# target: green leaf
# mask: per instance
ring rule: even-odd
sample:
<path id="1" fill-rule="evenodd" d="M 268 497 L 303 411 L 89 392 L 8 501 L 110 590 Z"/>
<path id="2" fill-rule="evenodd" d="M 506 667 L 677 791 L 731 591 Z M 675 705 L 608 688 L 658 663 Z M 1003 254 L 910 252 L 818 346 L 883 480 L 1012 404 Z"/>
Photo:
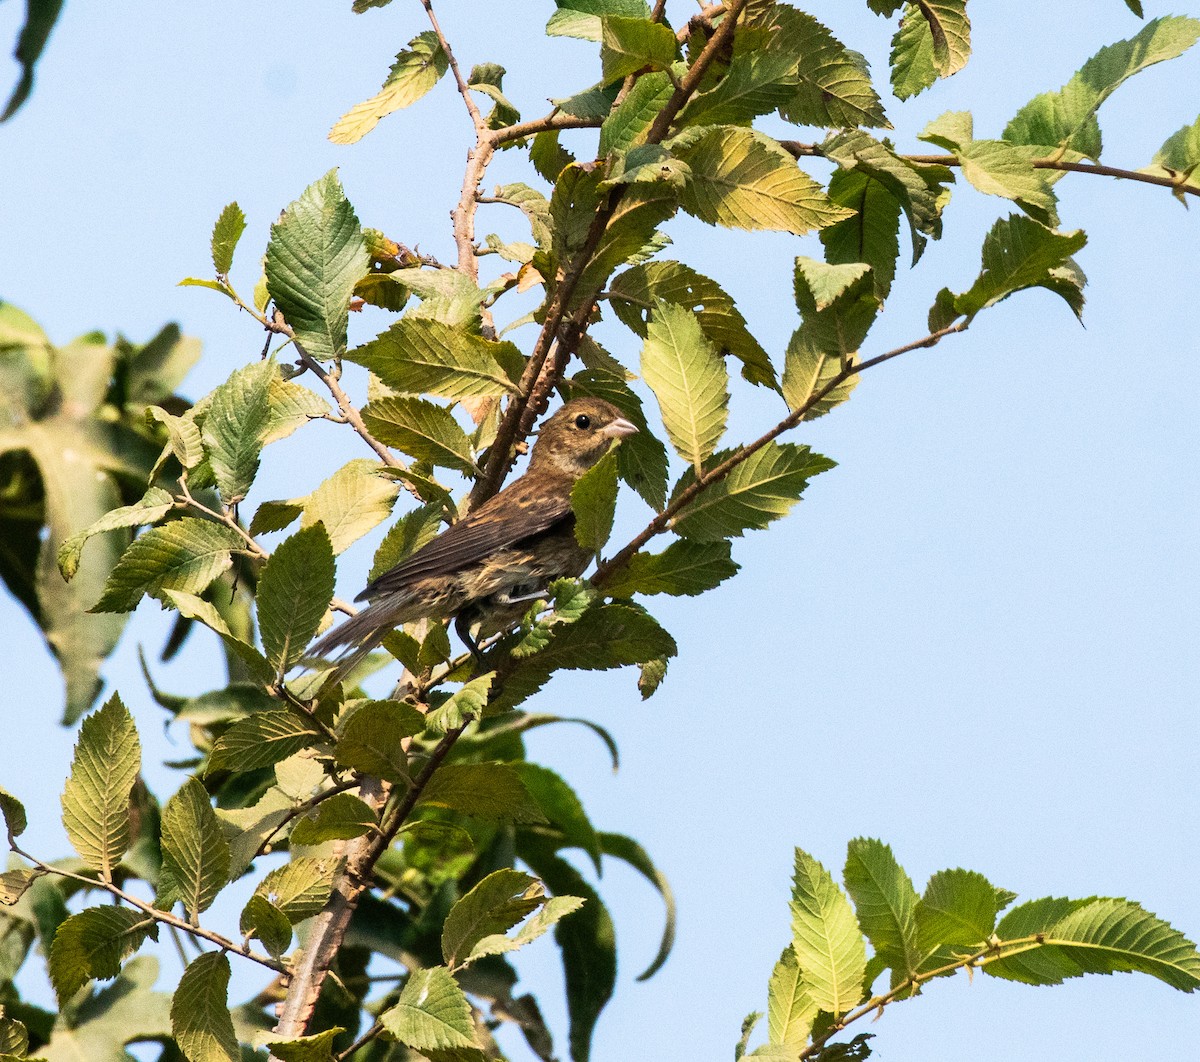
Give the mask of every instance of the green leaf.
<path id="1" fill-rule="evenodd" d="M 351 351 L 347 358 L 373 371 L 386 386 L 401 394 L 431 394 L 451 399 L 504 394 L 516 390 L 509 370 L 524 362 L 517 348 L 510 342 L 496 342 L 452 328 L 440 322 L 407 315 L 374 340 Z"/>
<path id="2" fill-rule="evenodd" d="M 174 506 L 174 498 L 162 488 L 152 486 L 141 500 L 134 504 L 112 510 L 95 523 L 63 542 L 58 551 L 58 565 L 64 579 L 70 580 L 78 570 L 83 548 L 88 539 L 97 534 L 116 529 L 153 524 L 163 518 Z"/>
<path id="3" fill-rule="evenodd" d="M 335 566 L 331 543 L 323 524 L 318 523 L 297 532 L 278 546 L 269 559 L 260 576 L 256 597 L 258 617 L 266 658 L 280 679 L 302 656 L 328 609 L 334 590 Z"/>
<path id="4" fill-rule="evenodd" d="M 245 906 L 240 917 L 239 928 L 244 935 L 261 940 L 268 953 L 277 959 L 285 953 L 292 940 L 292 931 L 291 924 L 281 910 L 264 897 L 256 894 L 252 896 Z"/>
<path id="5" fill-rule="evenodd" d="M 774 31 L 778 46 L 795 57 L 797 82 L 779 108 L 782 118 L 794 124 L 837 128 L 860 127 L 890 127 L 879 97 L 872 86 L 866 61 L 860 54 L 845 47 L 824 25 L 808 14 L 782 4 L 770 9 L 767 23 Z"/>
<path id="6" fill-rule="evenodd" d="M 737 572 L 739 567 L 731 558 L 731 545 L 726 541 L 705 542 L 681 540 L 672 543 L 660 554 L 639 553 L 634 555 L 626 565 L 603 583 L 605 593 L 615 597 L 628 597 L 634 594 L 668 594 L 672 596 L 694 596 L 714 588 Z"/>
<path id="7" fill-rule="evenodd" d="M 162 877 L 159 884 L 159 903 L 168 907 L 181 900 L 190 919 L 194 919 L 211 905 L 220 891 L 229 881 L 230 849 L 213 810 L 209 794 L 201 782 L 194 777 L 189 779 L 167 803 L 162 814 Z"/>
<path id="8" fill-rule="evenodd" d="M 3 816 L 7 833 L 10 840 L 24 832 L 28 824 L 27 815 L 22 802 L 6 789 L 0 786 L 0 812 Z"/>
<path id="9" fill-rule="evenodd" d="M 561 833 L 563 846 L 577 846 L 589 855 L 598 875 L 602 873 L 600 840 L 578 796 L 562 777 L 550 769 L 537 764 L 521 761 L 513 765 L 527 790 L 539 805 L 550 825 Z"/>
<path id="10" fill-rule="evenodd" d="M 770 229 L 804 235 L 850 216 L 850 212 L 831 202 L 817 183 L 800 170 L 793 158 L 775 141 L 759 132 L 735 126 L 718 126 L 702 130 L 697 136 L 668 145 L 674 154 L 691 168 L 692 179 L 681 194 L 682 209 L 708 223 L 746 229 Z"/>
<path id="11" fill-rule="evenodd" d="M 603 82 L 607 85 L 646 68 L 667 69 L 676 59 L 677 46 L 674 33 L 668 26 L 647 19 L 618 16 L 604 16 L 601 21 L 601 53 Z"/>
<path id="12" fill-rule="evenodd" d="M 803 987 L 815 1005 L 836 1017 L 848 1011 L 862 998 L 866 957 L 863 937 L 849 903 L 826 869 L 801 849 L 797 849 L 791 901 L 793 945 L 800 968 Z"/>
<path id="13" fill-rule="evenodd" d="M 231 506 L 245 497 L 255 478 L 269 420 L 269 404 L 270 384 L 276 373 L 274 361 L 258 361 L 237 370 L 214 391 L 202 431 L 203 440 L 223 502 Z"/>
<path id="14" fill-rule="evenodd" d="M 889 846 L 877 840 L 858 838 L 850 842 L 843 876 L 846 888 L 854 902 L 859 926 L 872 945 L 876 957 L 892 971 L 891 982 L 893 989 L 916 972 L 923 956 L 918 950 L 916 909 L 918 897 L 910 878 L 896 860 Z"/>
<path id="15" fill-rule="evenodd" d="M 632 18 L 647 19 L 651 12 L 645 0 L 555 0 L 558 9 L 550 18 L 545 29 L 548 36 L 569 36 L 595 41 L 601 41 L 603 16 L 624 16 Z"/>
<path id="16" fill-rule="evenodd" d="M 347 1030 L 339 1026 L 334 1026 L 318 1034 L 287 1040 L 266 1040 L 264 1044 L 269 1050 L 272 1056 L 284 1062 L 331 1062 L 337 1057 L 333 1045 L 337 1037 Z M 357 0 L 361 2 L 382 6 L 379 0 Z"/>
<path id="17" fill-rule="evenodd" d="M 777 31 L 769 35 L 765 29 L 757 32 L 743 29 L 734 39 L 734 54 L 724 75 L 712 88 L 694 95 L 676 122 L 677 127 L 709 125 L 749 125 L 756 116 L 770 113 L 787 102 L 795 94 L 797 85 L 796 68 L 802 53 L 784 31 Z"/>
<path id="18" fill-rule="evenodd" d="M 335 123 L 328 136 L 333 143 L 343 145 L 355 143 L 373 129 L 383 117 L 409 106 L 429 92 L 448 68 L 448 58 L 433 31 L 426 31 L 412 38 L 408 48 L 398 54 L 380 91 L 373 97 L 355 106 Z"/>
<path id="19" fill-rule="evenodd" d="M 615 168 L 629 168 L 627 153 L 643 142 L 655 119 L 675 91 L 668 73 L 662 72 L 643 75 L 636 79 L 632 88 L 614 109 L 612 100 L 603 96 L 599 102 L 603 109 L 598 116 L 603 118 L 597 155 L 600 159 L 611 159 Z M 610 178 L 615 176 L 615 169 Z"/>
<path id="20" fill-rule="evenodd" d="M 380 441 L 422 461 L 458 470 L 467 475 L 475 475 L 476 469 L 469 440 L 449 409 L 418 398 L 390 397 L 370 402 L 362 411 L 363 418 L 370 432 Z"/>
<path id="21" fill-rule="evenodd" d="M 664 658 L 659 658 L 641 663 L 638 684 L 638 689 L 644 701 L 655 694 L 665 677 L 668 669 L 668 661 Z"/>
<path id="22" fill-rule="evenodd" d="M 908 99 L 932 85 L 936 79 L 948 77 L 965 66 L 970 54 L 970 22 L 966 12 L 966 0 L 918 0 L 905 5 L 900 27 L 893 39 L 891 57 L 893 91 L 901 99 Z"/>
<path id="23" fill-rule="evenodd" d="M 291 843 L 299 845 L 316 845 L 331 840 L 344 840 L 363 835 L 376 826 L 378 816 L 365 802 L 349 793 L 338 793 L 320 802 L 312 814 L 296 821 L 290 836 Z"/>
<path id="24" fill-rule="evenodd" d="M 303 498 L 292 500 L 303 508 L 302 528 L 322 523 L 329 535 L 334 553 L 339 554 L 389 516 L 399 492 L 399 487 L 383 475 L 386 466 L 369 459 L 356 459 L 349 462 L 319 485 L 315 491 Z"/>
<path id="25" fill-rule="evenodd" d="M 658 401 L 667 433 L 677 452 L 694 466 L 699 467 L 712 453 L 724 432 L 728 415 L 728 377 L 722 358 L 705 336 L 694 315 L 682 306 L 660 300 L 655 303 L 641 357 L 642 375 Z"/>
<path id="26" fill-rule="evenodd" d="M 1036 955 L 1048 954 L 1075 965 L 1075 972 L 1068 972 L 1064 962 L 1052 980 L 1036 980 L 1032 983 L 1057 983 L 1065 978 L 1085 973 L 1143 972 L 1181 991 L 1191 992 L 1200 987 L 1200 957 L 1194 944 L 1171 926 L 1134 903 L 1122 899 L 1098 898 L 1054 912 L 1061 916 L 1044 930 L 1032 930 L 1043 935 L 1044 945 Z M 1031 919 L 1027 910 L 1036 905 L 1044 905 L 1039 914 L 1065 902 L 1048 900 L 1022 905 L 1005 917 L 997 931 L 1001 939 L 1013 939 L 1018 935 L 1030 935 L 1025 930 Z M 1019 980 L 1033 979 L 1015 976 L 1004 958 L 983 967 L 986 972 Z M 1016 934 L 1011 930 L 1023 922 L 1024 926 Z M 1040 972 L 1046 976 L 1050 968 L 1043 966 Z"/>
<path id="27" fill-rule="evenodd" d="M 338 868 L 338 862 L 331 858 L 322 859 L 303 857 L 293 859 L 286 865 L 270 872 L 255 889 L 255 895 L 263 896 L 283 912 L 290 922 L 295 925 L 321 912 L 327 902 L 332 891 L 333 880 Z"/>
<path id="28" fill-rule="evenodd" d="M 29 97 L 34 83 L 34 69 L 63 7 L 63 0 L 28 0 L 26 7 L 26 17 L 18 36 L 14 57 L 21 66 L 21 75 L 0 116 L 0 122 L 6 121 L 13 116 Z"/>
<path id="29" fill-rule="evenodd" d="M 510 937 L 498 933 L 486 936 L 476 943 L 464 960 L 464 965 L 489 956 L 504 954 L 521 948 L 537 939 L 567 916 L 580 909 L 585 902 L 583 898 L 568 896 L 556 896 L 544 900 L 540 909 L 520 927 L 517 933 Z"/>
<path id="30" fill-rule="evenodd" d="M 423 1051 L 476 1047 L 474 1024 L 469 1003 L 455 979 L 447 968 L 438 966 L 412 972 L 395 1005 L 384 1011 L 379 1018 L 387 1032 L 402 1044 Z"/>
<path id="31" fill-rule="evenodd" d="M 104 706 L 85 719 L 76 745 L 72 768 L 61 798 L 64 826 L 72 845 L 86 864 L 99 872 L 103 881 L 110 881 L 131 841 L 130 812 L 130 795 L 141 767 L 141 746 L 133 720 L 118 695 L 114 694 Z"/>
<path id="32" fill-rule="evenodd" d="M 29 1042 L 28 1030 L 23 1022 L 0 1015 L 0 1053 L 0 1058 L 4 1058 L 6 1062 L 10 1059 L 20 1059 L 28 1056 Z"/>
<path id="33" fill-rule="evenodd" d="M 1015 292 L 1033 287 L 1044 287 L 1060 295 L 1078 316 L 1082 313 L 1084 277 L 1070 257 L 1085 245 L 1087 238 L 1082 230 L 1062 233 L 1051 230 L 1029 218 L 1012 215 L 997 221 L 985 239 L 982 251 L 982 272 L 968 291 L 953 297 L 954 311 L 970 319 L 983 309 L 994 305 Z"/>
<path id="34" fill-rule="evenodd" d="M 679 262 L 657 261 L 635 266 L 620 273 L 610 285 L 609 297 L 615 313 L 631 329 L 644 339 L 657 299 L 687 308 L 696 319 L 705 336 L 721 350 L 722 354 L 729 353 L 743 363 L 742 374 L 749 382 L 777 388 L 775 372 L 765 351 L 749 331 L 744 318 L 735 305 L 733 300 L 717 282 Z"/>
<path id="35" fill-rule="evenodd" d="M 539 881 L 527 874 L 506 867 L 489 874 L 454 904 L 446 918 L 441 935 L 442 954 L 448 967 L 453 969 L 462 965 L 472 950 L 484 937 L 494 934 L 503 934 L 542 905 L 546 897 Z"/>
<path id="36" fill-rule="evenodd" d="M 443 808 L 490 821 L 509 821 L 521 823 L 543 822 L 544 817 L 513 767 L 502 763 L 446 764 L 437 770 L 420 796 L 417 806 Z"/>
<path id="37" fill-rule="evenodd" d="M 1048 149 L 1062 147 L 1098 161 L 1101 153 L 1101 135 L 1095 114 L 1108 97 L 1130 77 L 1154 64 L 1177 57 L 1193 45 L 1200 36 L 1200 21 L 1184 17 L 1166 17 L 1153 20 L 1132 38 L 1104 47 L 1083 66 L 1062 89 L 1037 96 L 1020 109 L 1004 130 L 1003 139 L 1014 144 L 1038 145 Z"/>
<path id="38" fill-rule="evenodd" d="M 218 610 L 212 603 L 194 595 L 169 589 L 161 592 L 163 599 L 178 610 L 182 617 L 200 621 L 219 635 L 227 647 L 246 668 L 247 676 L 266 686 L 274 681 L 275 673 L 262 655 L 256 648 L 234 635 Z"/>
<path id="39" fill-rule="evenodd" d="M 278 367 L 270 382 L 269 395 L 268 423 L 264 438 L 264 445 L 286 438 L 299 428 L 329 413 L 329 407 L 325 400 L 309 389 L 295 382 L 282 379 Z"/>
<path id="40" fill-rule="evenodd" d="M 961 869 L 940 871 L 931 877 L 915 910 L 918 946 L 922 957 L 921 968 L 926 971 L 952 962 L 957 955 L 967 954 L 983 948 L 994 930 L 999 904 L 996 889 L 981 874 Z"/>
<path id="41" fill-rule="evenodd" d="M 784 950 L 771 975 L 768 987 L 768 1035 L 770 1044 L 798 1048 L 807 1046 L 810 1031 L 819 1009 L 804 985 L 795 951 L 790 946 Z"/>
<path id="42" fill-rule="evenodd" d="M 216 276 L 226 276 L 231 269 L 235 249 L 246 227 L 246 221 L 244 213 L 236 202 L 231 202 L 223 209 L 214 226 L 211 239 L 211 253 Z"/>
<path id="43" fill-rule="evenodd" d="M 574 531 L 577 542 L 595 556 L 599 556 L 611 534 L 614 522 L 618 489 L 618 466 L 616 454 L 610 450 L 574 484 L 571 490 L 571 505 L 575 520 Z"/>
<path id="44" fill-rule="evenodd" d="M 949 198 L 949 191 L 945 186 L 955 180 L 952 170 L 937 164 L 917 164 L 901 158 L 886 144 L 859 130 L 848 130 L 830 138 L 822 146 L 822 154 L 845 170 L 858 173 L 877 182 L 898 201 L 908 218 L 913 248 L 913 264 L 919 259 L 926 245 L 926 237 L 939 239 L 942 231 L 941 212 Z M 870 234 L 872 252 L 886 259 L 891 244 L 883 232 L 858 233 L 863 240 Z M 885 220 L 892 208 L 878 201 L 874 204 L 885 212 L 879 227 L 889 223 Z M 872 258 L 847 257 L 843 260 L 855 261 L 864 260 L 873 265 Z M 856 194 L 851 183 L 849 194 Z M 843 199 L 847 193 L 843 184 Z M 858 232 L 857 224 L 852 233 Z"/>
<path id="45" fill-rule="evenodd" d="M 832 384 L 855 359 L 837 350 L 827 354 L 813 338 L 811 330 L 802 327 L 794 333 L 787 349 L 782 389 L 789 408 L 795 411 Z M 802 419 L 811 420 L 823 415 L 847 400 L 857 385 L 859 377 L 851 376 L 832 388 L 809 408 Z"/>
<path id="46" fill-rule="evenodd" d="M 376 551 L 368 579 L 374 580 L 433 539 L 440 532 L 444 510 L 441 505 L 427 504 L 402 515 L 389 530 Z"/>
<path id="47" fill-rule="evenodd" d="M 279 221 L 273 225 L 264 262 L 269 293 L 306 352 L 318 359 L 341 358 L 346 350 L 349 301 L 356 283 L 369 269 L 369 260 L 359 222 L 338 181 L 336 170 L 331 170 L 285 209 Z"/>
<path id="48" fill-rule="evenodd" d="M 130 545 L 108 577 L 101 598 L 92 608 L 92 612 L 128 612 L 134 609 L 144 594 L 158 595 L 166 588 L 199 595 L 231 565 L 230 551 L 242 547 L 243 540 L 231 529 L 207 520 L 185 517 L 144 533 Z"/>
<path id="49" fill-rule="evenodd" d="M 481 718 L 486 712 L 490 688 L 495 677 L 495 672 L 490 672 L 468 682 L 425 715 L 427 729 L 434 733 L 443 734 L 464 726 L 469 722 Z"/>
<path id="50" fill-rule="evenodd" d="M 222 952 L 207 952 L 196 957 L 186 968 L 175 991 L 171 1009 L 172 1026 L 175 1039 L 188 1062 L 239 1062 L 241 1054 L 228 1005 L 228 988 L 231 972 L 228 957 Z"/>
<path id="51" fill-rule="evenodd" d="M 66 919 L 57 928 L 50 951 L 49 974 L 60 1004 L 65 1005 L 90 979 L 110 979 L 118 975 L 122 961 L 139 948 L 142 943 L 155 929 L 155 923 L 144 912 L 112 905 L 87 909 Z"/>
<path id="52" fill-rule="evenodd" d="M 746 529 L 762 529 L 774 520 L 784 516 L 798 500 L 812 477 L 835 466 L 829 459 L 814 453 L 806 446 L 772 442 L 761 448 L 736 467 L 724 478 L 704 488 L 700 495 L 680 512 L 673 525 L 676 532 L 685 538 L 709 542 L 742 535 Z M 674 488 L 676 495 L 695 481 L 694 473 L 689 469 Z M 708 463 L 709 468 L 716 467 L 731 455 L 728 451 L 714 456 Z"/>
<path id="53" fill-rule="evenodd" d="M 396 783 L 403 779 L 407 757 L 403 740 L 419 734 L 425 729 L 425 719 L 416 709 L 396 701 L 366 701 L 349 711 L 343 724 L 334 752 L 335 761 L 345 767 Z"/>
<path id="54" fill-rule="evenodd" d="M 196 468 L 204 458 L 204 451 L 201 431 L 192 415 L 176 416 L 157 406 L 151 405 L 146 408 L 146 419 L 163 424 L 167 431 L 169 453 L 175 457 L 184 469 L 190 470 Z M 159 460 L 160 465 L 166 458 L 166 452 Z"/>
<path id="55" fill-rule="evenodd" d="M 1166 140 L 1154 156 L 1151 166 L 1139 171 L 1169 177 L 1189 188 L 1200 189 L 1200 175 L 1196 174 L 1200 166 L 1200 117 L 1195 123 L 1183 127 Z M 1186 205 L 1183 190 L 1177 189 L 1174 194 Z"/>
<path id="56" fill-rule="evenodd" d="M 237 722 L 217 740 L 210 756 L 208 771 L 230 770 L 237 772 L 245 772 L 274 764 L 313 744 L 320 735 L 290 711 L 280 709 L 256 712 L 248 718 Z"/>

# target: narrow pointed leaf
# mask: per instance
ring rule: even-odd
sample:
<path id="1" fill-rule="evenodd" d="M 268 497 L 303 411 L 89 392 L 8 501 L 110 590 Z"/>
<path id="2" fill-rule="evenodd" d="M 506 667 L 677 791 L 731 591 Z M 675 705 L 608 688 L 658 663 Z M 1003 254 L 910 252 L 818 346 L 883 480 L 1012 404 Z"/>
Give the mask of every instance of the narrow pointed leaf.
<path id="1" fill-rule="evenodd" d="M 848 901 L 827 870 L 807 853 L 797 848 L 791 901 L 793 946 L 800 967 L 803 987 L 815 1004 L 836 1017 L 851 1009 L 862 997 L 866 955 L 863 937 Z"/>
<path id="2" fill-rule="evenodd" d="M 916 910 L 918 897 L 910 878 L 895 859 L 890 847 L 876 840 L 859 838 L 850 842 L 843 876 L 846 888 L 854 902 L 859 925 L 874 949 L 875 954 L 892 972 L 892 986 L 896 986 L 917 971 L 922 957 L 918 948 Z"/>
<path id="3" fill-rule="evenodd" d="M 159 887 L 159 903 L 181 901 L 191 920 L 208 908 L 229 880 L 230 849 L 214 812 L 208 792 L 199 780 L 191 777 L 168 802 L 162 812 L 162 876 Z"/>

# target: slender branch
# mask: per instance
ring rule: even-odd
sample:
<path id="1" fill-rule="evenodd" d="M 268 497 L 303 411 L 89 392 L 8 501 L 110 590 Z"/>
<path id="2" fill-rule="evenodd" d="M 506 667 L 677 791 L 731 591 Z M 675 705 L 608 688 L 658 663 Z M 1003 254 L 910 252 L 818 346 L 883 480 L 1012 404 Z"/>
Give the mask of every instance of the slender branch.
<path id="1" fill-rule="evenodd" d="M 182 476 L 178 481 L 182 497 L 187 506 L 210 517 L 215 521 L 235 531 L 245 542 L 248 550 L 255 558 L 266 560 L 270 555 L 230 513 L 220 512 L 199 501 L 191 494 L 187 483 L 186 476 Z"/>
<path id="2" fill-rule="evenodd" d="M 361 784 L 361 780 L 356 777 L 334 783 L 329 789 L 323 790 L 295 807 L 289 811 L 286 818 L 277 825 L 263 840 L 255 851 L 255 858 L 266 854 L 270 845 L 282 829 L 297 818 L 313 809 L 326 800 L 333 796 L 353 788 L 358 788 Z"/>
<path id="3" fill-rule="evenodd" d="M 1031 159 L 1032 168 L 1082 173 L 1108 177 L 1168 188 L 1175 192 L 1200 196 L 1200 186 L 1187 183 L 1187 176 L 1171 177 L 1093 163 L 1069 162 L 1053 156 Z M 961 160 L 953 154 L 906 154 L 897 156 L 908 162 L 920 165 L 941 165 L 949 167 L 961 167 Z M 821 145 L 794 141 L 780 141 L 781 145 L 795 157 L 825 157 Z"/>
<path id="4" fill-rule="evenodd" d="M 46 863 L 21 848 L 10 839 L 11 850 L 45 872 L 82 883 L 87 886 L 100 888 L 145 914 L 153 920 L 172 928 L 209 941 L 224 950 L 236 954 L 280 973 L 287 972 L 284 964 L 214 932 L 193 924 L 167 911 L 160 910 L 136 897 L 110 882 L 65 870 Z"/>
<path id="5" fill-rule="evenodd" d="M 612 573 L 626 564 L 640 548 L 657 535 L 669 529 L 674 518 L 708 486 L 727 477 L 735 468 L 780 435 L 801 423 L 818 403 L 848 380 L 870 369 L 911 351 L 934 346 L 947 336 L 967 330 L 968 322 L 964 321 L 933 332 L 922 338 L 845 368 L 786 417 L 758 439 L 740 448 L 720 464 L 700 474 L 693 483 L 679 493 L 664 510 L 654 517 L 642 532 L 610 559 L 599 566 L 591 581 L 600 587 Z"/>
<path id="6" fill-rule="evenodd" d="M 432 0 L 421 0 L 433 30 L 446 57 L 459 91 L 464 101 L 466 108 L 477 131 L 481 132 L 486 129 L 486 123 L 470 92 L 466 79 L 462 75 L 454 54 L 433 10 Z"/>
<path id="7" fill-rule="evenodd" d="M 490 132 L 489 139 L 497 146 L 544 132 L 569 129 L 599 128 L 603 122 L 603 118 L 584 118 L 556 111 L 541 118 L 530 120 L 501 128 Z"/>
<path id="8" fill-rule="evenodd" d="M 880 1012 L 888 1005 L 908 996 L 914 989 L 933 979 L 953 973 L 961 969 L 971 969 L 983 967 L 995 961 L 1046 944 L 1045 935 L 1040 933 L 1007 941 L 995 941 L 979 951 L 936 969 L 913 974 L 886 993 L 873 997 L 847 1013 L 798 1054 L 800 1059 L 806 1059 L 818 1053 L 831 1038 L 853 1023 L 871 1014 Z"/>
<path id="9" fill-rule="evenodd" d="M 546 312 L 542 328 L 518 385 L 518 390 L 507 406 L 481 475 L 470 495 L 470 505 L 476 506 L 497 492 L 512 462 L 514 443 L 527 436 L 540 409 L 533 398 L 543 401 L 558 380 L 572 352 L 570 344 L 564 348 L 545 374 L 547 358 L 556 340 L 561 341 L 559 333 L 563 318 L 575 295 L 577 286 L 598 246 L 627 186 L 620 184 L 610 191 L 604 202 L 598 207 L 583 245 L 557 286 Z M 675 118 L 699 85 L 705 73 L 728 42 L 747 0 L 734 0 L 726 7 L 726 16 L 693 63 L 647 133 L 646 143 L 657 144 L 666 137 Z M 590 312 L 591 296 L 583 300 Z M 572 335 L 572 343 L 578 343 L 579 336 Z M 582 303 L 576 312 L 584 310 Z"/>

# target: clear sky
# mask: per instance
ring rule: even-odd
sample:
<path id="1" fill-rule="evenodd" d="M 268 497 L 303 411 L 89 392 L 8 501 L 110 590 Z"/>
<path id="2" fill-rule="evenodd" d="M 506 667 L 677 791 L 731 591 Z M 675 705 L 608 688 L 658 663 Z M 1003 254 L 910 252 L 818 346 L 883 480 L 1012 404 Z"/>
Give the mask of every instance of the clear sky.
<path id="1" fill-rule="evenodd" d="M 1019 294 L 937 349 L 908 355 L 866 376 L 849 404 L 795 435 L 838 461 L 786 521 L 734 544 L 742 574 L 704 598 L 652 602 L 681 649 L 659 694 L 642 704 L 631 673 L 558 677 L 531 707 L 592 717 L 614 731 L 623 749 L 619 775 L 576 729 L 538 732 L 531 749 L 578 788 L 598 827 L 636 834 L 674 883 L 681 907 L 678 945 L 666 967 L 647 985 L 632 981 L 653 955 L 661 922 L 657 896 L 618 866 L 601 883 L 618 923 L 621 969 L 617 995 L 596 1032 L 597 1061 L 728 1059 L 744 1014 L 764 1007 L 767 977 L 788 935 L 787 894 L 795 844 L 839 870 L 851 837 L 886 839 L 919 886 L 940 867 L 965 866 L 1022 895 L 1128 895 L 1196 938 L 1200 933 L 1200 849 L 1195 810 L 1199 687 L 1200 376 L 1195 321 L 1200 219 L 1158 188 L 1074 176 L 1060 182 L 1063 227 L 1088 229 L 1086 330 L 1047 292 Z M 310 182 L 335 165 L 362 221 L 445 259 L 453 256 L 448 224 L 471 128 L 449 82 L 350 148 L 324 139 L 335 118 L 377 89 L 395 52 L 427 25 L 415 0 L 353 17 L 348 0 L 154 5 L 72 0 L 41 64 L 33 100 L 0 133 L 0 296 L 31 312 L 59 343 L 95 327 L 142 341 L 171 319 L 205 342 L 204 359 L 184 388 L 196 398 L 262 349 L 262 335 L 217 295 L 174 283 L 208 268 L 208 232 L 222 205 L 236 198 L 250 218 L 234 280 L 251 289 L 270 221 Z M 870 1028 L 886 1062 L 1195 1058 L 1198 1002 L 1149 979 L 1121 975 L 1037 990 L 981 977 L 938 982 Z M 975 54 L 967 70 L 907 104 L 886 100 L 901 148 L 923 151 L 914 134 L 945 109 L 972 109 L 977 135 L 995 135 L 1025 99 L 1061 85 L 1099 46 L 1136 33 L 1140 24 L 1119 0 L 1023 5 L 973 2 Z M 56 808 L 74 737 L 55 724 L 61 709 L 56 671 L 33 624 L 5 597 L 0 604 L 6 651 L 0 781 L 28 802 L 34 851 L 65 854 Z M 594 45 L 541 36 L 549 0 L 506 3 L 442 2 L 441 19 L 463 65 L 496 60 L 510 69 L 504 90 L 528 117 L 594 79 Z M 679 254 L 726 285 L 766 348 L 778 357 L 796 323 L 788 265 L 795 254 L 820 255 L 815 239 L 714 230 L 682 219 L 671 226 Z M 934 292 L 971 284 L 983 233 L 1007 206 L 960 184 L 946 215 L 947 238 L 898 281 L 865 354 L 920 337 Z M 1200 48 L 1129 83 L 1101 111 L 1107 163 L 1136 168 L 1200 110 Z M 151 786 L 165 799 L 180 779 L 156 763 L 186 754 L 186 733 L 167 731 L 137 670 L 136 645 L 157 651 L 166 631 L 158 606 L 144 603 L 106 673 L 139 719 Z M 310 431 L 271 451 L 253 500 L 296 495 L 360 450 L 339 432 Z M 869 59 L 883 88 L 891 26 L 859 5 L 821 1 L 807 7 Z M 199 637 L 175 664 L 154 669 L 165 689 L 196 693 L 220 684 L 217 652 Z M 782 414 L 777 398 L 736 386 L 728 442 L 753 437 Z M 520 965 L 565 1040 L 555 953 L 544 941 Z M 362 585 L 375 537 L 343 556 L 338 590 L 349 597 Z M 514 212 L 484 207 L 479 228 L 523 239 Z M 623 493 L 617 534 L 632 535 L 649 517 L 638 498 Z M 1146 1 L 1147 14 L 1200 14 L 1196 0 Z M 617 327 L 603 333 L 627 364 L 636 364 L 637 342 Z M 23 4 L 0 4 L 0 41 L 13 41 Z M 503 156 L 488 184 L 522 176 L 515 155 Z"/>

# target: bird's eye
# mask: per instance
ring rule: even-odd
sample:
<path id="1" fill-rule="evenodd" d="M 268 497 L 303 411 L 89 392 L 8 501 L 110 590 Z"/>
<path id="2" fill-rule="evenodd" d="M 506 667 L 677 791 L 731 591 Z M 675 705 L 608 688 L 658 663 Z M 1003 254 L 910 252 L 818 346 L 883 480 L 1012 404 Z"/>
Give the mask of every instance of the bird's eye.
<path id="1" fill-rule="evenodd" d="M 578 414 L 573 422 L 578 429 L 585 430 L 591 426 L 591 418 L 585 414 Z"/>

